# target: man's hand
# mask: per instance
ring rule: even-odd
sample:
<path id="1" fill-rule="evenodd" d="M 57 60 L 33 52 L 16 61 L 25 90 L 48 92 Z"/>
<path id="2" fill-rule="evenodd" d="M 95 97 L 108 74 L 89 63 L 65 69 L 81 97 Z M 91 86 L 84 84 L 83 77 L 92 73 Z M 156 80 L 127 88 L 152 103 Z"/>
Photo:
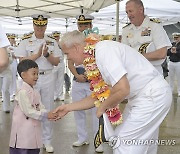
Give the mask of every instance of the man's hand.
<path id="1" fill-rule="evenodd" d="M 171 53 L 176 53 L 176 47 L 172 47 L 171 49 Z"/>
<path id="2" fill-rule="evenodd" d="M 48 50 L 48 48 L 46 44 L 42 44 L 39 49 L 39 50 L 37 54 L 39 58 L 40 57 L 43 55 L 43 56 L 47 54 Z"/>
<path id="3" fill-rule="evenodd" d="M 58 120 L 65 116 L 69 111 L 68 112 L 68 108 L 66 104 L 64 104 L 56 108 L 53 112 L 54 113 L 56 113 L 58 115 L 55 120 Z"/>
<path id="4" fill-rule="evenodd" d="M 43 56 L 47 55 L 48 52 L 48 48 L 46 44 L 43 44 L 43 46 L 42 50 Z"/>
<path id="5" fill-rule="evenodd" d="M 80 74 L 76 76 L 74 77 L 76 77 L 76 81 L 79 82 L 84 82 L 82 83 L 86 82 L 87 79 L 85 75 L 84 74 Z"/>
<path id="6" fill-rule="evenodd" d="M 51 120 L 55 120 L 58 116 L 58 114 L 57 113 L 53 113 L 53 111 L 50 111 L 48 114 L 48 119 Z"/>
<path id="7" fill-rule="evenodd" d="M 42 44 L 39 49 L 37 53 L 37 58 L 41 57 L 42 56 L 42 52 L 43 44 Z"/>

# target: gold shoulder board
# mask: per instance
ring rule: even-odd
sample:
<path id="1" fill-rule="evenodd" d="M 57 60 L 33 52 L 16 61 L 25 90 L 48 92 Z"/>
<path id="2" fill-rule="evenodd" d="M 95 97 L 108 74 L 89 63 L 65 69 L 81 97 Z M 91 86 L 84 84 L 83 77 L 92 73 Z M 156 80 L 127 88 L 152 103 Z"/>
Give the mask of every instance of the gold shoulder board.
<path id="1" fill-rule="evenodd" d="M 151 18 L 150 21 L 157 23 L 161 23 L 159 19 L 155 18 Z"/>

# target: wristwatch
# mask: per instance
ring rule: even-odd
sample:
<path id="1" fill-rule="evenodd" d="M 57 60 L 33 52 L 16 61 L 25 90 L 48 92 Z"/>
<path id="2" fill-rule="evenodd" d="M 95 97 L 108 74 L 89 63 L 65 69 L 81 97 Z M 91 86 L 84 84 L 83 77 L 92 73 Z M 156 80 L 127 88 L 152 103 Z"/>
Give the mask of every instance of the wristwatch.
<path id="1" fill-rule="evenodd" d="M 48 58 L 50 55 L 48 51 L 44 56 L 46 58 Z"/>

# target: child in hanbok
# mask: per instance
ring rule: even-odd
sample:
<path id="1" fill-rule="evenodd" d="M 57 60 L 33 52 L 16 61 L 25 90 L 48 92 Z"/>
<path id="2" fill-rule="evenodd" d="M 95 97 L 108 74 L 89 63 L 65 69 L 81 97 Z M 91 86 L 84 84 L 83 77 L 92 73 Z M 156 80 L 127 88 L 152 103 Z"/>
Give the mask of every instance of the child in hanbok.
<path id="1" fill-rule="evenodd" d="M 12 124 L 10 140 L 10 154 L 39 154 L 41 148 L 43 144 L 42 143 L 42 138 L 41 121 L 45 120 L 46 119 L 52 120 L 56 118 L 56 114 L 51 112 L 47 111 L 44 106 L 41 102 L 41 98 L 39 92 L 32 87 L 37 83 L 39 71 L 37 63 L 33 60 L 25 59 L 20 62 L 17 67 L 18 72 L 23 81 L 23 83 L 19 90 L 17 92 L 15 98 L 15 106 L 12 119 Z"/>

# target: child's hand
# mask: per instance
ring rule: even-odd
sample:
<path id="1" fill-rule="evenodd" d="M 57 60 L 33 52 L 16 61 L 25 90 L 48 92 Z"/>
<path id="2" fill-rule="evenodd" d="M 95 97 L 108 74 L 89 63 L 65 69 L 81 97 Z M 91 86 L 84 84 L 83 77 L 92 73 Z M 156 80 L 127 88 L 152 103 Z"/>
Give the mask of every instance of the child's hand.
<path id="1" fill-rule="evenodd" d="M 65 116 L 69 111 L 68 108 L 68 104 L 64 104 L 59 106 L 52 112 L 55 113 L 58 115 L 56 119 L 54 120 L 58 120 Z"/>
<path id="2" fill-rule="evenodd" d="M 51 110 L 48 114 L 48 118 L 49 120 L 53 120 L 57 119 L 58 115 L 58 113 L 53 113 Z"/>

